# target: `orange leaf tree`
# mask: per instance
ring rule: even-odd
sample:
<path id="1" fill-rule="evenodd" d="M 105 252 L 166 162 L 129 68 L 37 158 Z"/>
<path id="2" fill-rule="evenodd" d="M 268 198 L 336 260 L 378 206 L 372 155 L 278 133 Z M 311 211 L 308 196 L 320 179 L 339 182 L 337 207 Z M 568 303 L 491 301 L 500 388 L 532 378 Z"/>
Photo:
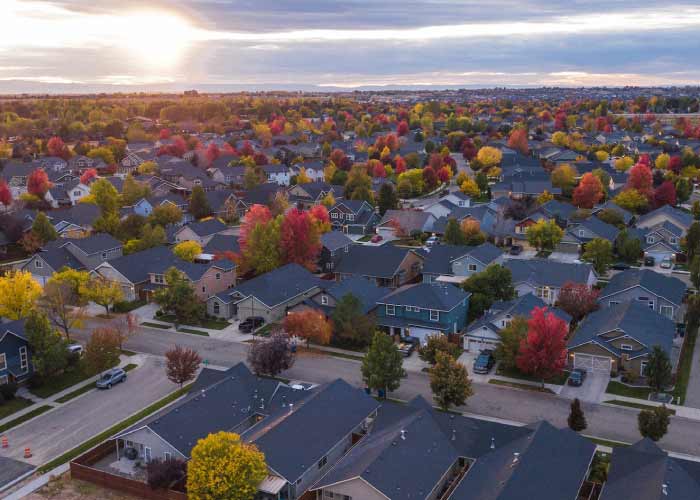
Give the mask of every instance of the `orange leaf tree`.
<path id="1" fill-rule="evenodd" d="M 306 339 L 308 348 L 311 341 L 317 344 L 326 345 L 330 342 L 332 333 L 332 323 L 324 317 L 324 315 L 312 309 L 306 309 L 301 311 L 288 314 L 285 318 L 283 324 L 284 329 L 289 335 Z"/>

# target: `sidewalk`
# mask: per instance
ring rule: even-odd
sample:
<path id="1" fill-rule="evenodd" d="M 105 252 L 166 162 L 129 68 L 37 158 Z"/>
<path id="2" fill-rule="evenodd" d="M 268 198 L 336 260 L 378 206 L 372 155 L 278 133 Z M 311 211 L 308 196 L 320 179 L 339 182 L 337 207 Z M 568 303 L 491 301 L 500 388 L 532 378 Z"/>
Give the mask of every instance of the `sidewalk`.
<path id="1" fill-rule="evenodd" d="M 666 408 L 676 411 L 676 416 L 686 418 L 692 420 L 696 420 L 700 421 L 700 409 L 684 406 L 669 404 L 665 404 Z M 611 394 L 605 393 L 607 401 L 613 400 L 649 406 L 662 406 L 664 403 L 659 402 Z"/>

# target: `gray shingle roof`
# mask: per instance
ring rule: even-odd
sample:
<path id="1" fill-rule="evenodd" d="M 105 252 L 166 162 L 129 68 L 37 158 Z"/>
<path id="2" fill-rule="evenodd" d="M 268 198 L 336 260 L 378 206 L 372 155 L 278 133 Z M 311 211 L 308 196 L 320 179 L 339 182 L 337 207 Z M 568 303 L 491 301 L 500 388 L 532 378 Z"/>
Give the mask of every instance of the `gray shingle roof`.
<path id="1" fill-rule="evenodd" d="M 461 288 L 453 285 L 440 285 L 424 283 L 406 285 L 395 290 L 381 299 L 380 303 L 402 306 L 408 305 L 443 311 L 449 311 L 468 298 L 471 294 L 465 291 Z"/>
<path id="2" fill-rule="evenodd" d="M 687 288 L 686 284 L 678 278 L 668 276 L 646 269 L 629 269 L 613 276 L 607 286 L 601 291 L 600 300 L 633 287 L 640 286 L 654 294 L 664 298 L 677 305 L 681 304 Z"/>
<path id="3" fill-rule="evenodd" d="M 532 284 L 559 287 L 570 281 L 577 283 L 587 283 L 589 275 L 592 269 L 590 264 L 565 263 L 544 259 L 509 259 L 503 265 L 512 272 L 512 281 L 514 284 L 526 282 Z"/>
<path id="4" fill-rule="evenodd" d="M 352 245 L 348 253 L 344 253 L 335 268 L 336 273 L 389 278 L 392 277 L 407 254 L 411 250 L 386 244 L 381 246 L 376 247 L 361 245 Z"/>
<path id="5" fill-rule="evenodd" d="M 353 241 L 340 231 L 330 231 L 321 235 L 321 242 L 322 246 L 331 251 L 335 251 L 353 243 Z"/>
<path id="6" fill-rule="evenodd" d="M 477 246 L 436 245 L 426 250 L 423 270 L 425 273 L 438 274 L 452 274 L 451 266 L 451 262 L 464 256 L 469 255 L 485 265 L 489 264 L 502 255 L 502 250 L 491 243 L 487 242 Z"/>
<path id="7" fill-rule="evenodd" d="M 316 287 L 320 287 L 327 282 L 318 278 L 298 264 L 291 263 L 251 279 L 229 290 L 217 294 L 218 298 L 225 302 L 235 302 L 242 299 L 234 299 L 231 295 L 237 293 L 245 297 L 253 296 L 269 307 L 274 307 Z"/>
<path id="8" fill-rule="evenodd" d="M 163 246 L 158 246 L 142 251 L 123 256 L 110 261 L 108 263 L 132 283 L 140 283 L 147 280 L 149 272 L 158 267 L 162 261 L 170 261 L 174 257 L 170 248 Z"/>

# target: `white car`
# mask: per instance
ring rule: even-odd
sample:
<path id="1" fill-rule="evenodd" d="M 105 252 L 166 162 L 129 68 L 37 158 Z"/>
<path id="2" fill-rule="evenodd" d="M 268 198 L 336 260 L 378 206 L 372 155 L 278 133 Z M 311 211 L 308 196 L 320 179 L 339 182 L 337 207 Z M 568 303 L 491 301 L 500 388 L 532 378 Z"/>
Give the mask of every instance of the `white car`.
<path id="1" fill-rule="evenodd" d="M 664 259 L 663 259 L 660 265 L 661 268 L 666 269 L 671 269 L 672 267 L 672 262 L 670 258 L 666 258 Z"/>
<path id="2" fill-rule="evenodd" d="M 82 345 L 78 344 L 69 344 L 67 347 L 68 352 L 72 354 L 75 353 L 79 355 L 82 355 L 84 350 Z"/>
<path id="3" fill-rule="evenodd" d="M 439 243 L 439 238 L 436 236 L 431 236 L 426 240 L 425 245 L 429 247 L 436 245 Z"/>

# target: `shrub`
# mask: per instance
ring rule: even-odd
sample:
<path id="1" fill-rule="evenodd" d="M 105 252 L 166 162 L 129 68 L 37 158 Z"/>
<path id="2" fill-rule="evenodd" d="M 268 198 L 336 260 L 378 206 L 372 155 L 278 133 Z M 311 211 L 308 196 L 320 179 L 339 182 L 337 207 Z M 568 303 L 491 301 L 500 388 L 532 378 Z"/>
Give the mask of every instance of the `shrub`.
<path id="1" fill-rule="evenodd" d="M 170 489 L 175 483 L 179 482 L 185 477 L 187 467 L 186 462 L 174 458 L 170 458 L 163 460 L 157 458 L 152 460 L 148 463 L 146 468 L 148 485 L 152 489 Z"/>
<path id="2" fill-rule="evenodd" d="M 17 384 L 13 382 L 9 382 L 0 386 L 0 395 L 6 400 L 10 400 L 14 399 L 18 388 Z"/>

